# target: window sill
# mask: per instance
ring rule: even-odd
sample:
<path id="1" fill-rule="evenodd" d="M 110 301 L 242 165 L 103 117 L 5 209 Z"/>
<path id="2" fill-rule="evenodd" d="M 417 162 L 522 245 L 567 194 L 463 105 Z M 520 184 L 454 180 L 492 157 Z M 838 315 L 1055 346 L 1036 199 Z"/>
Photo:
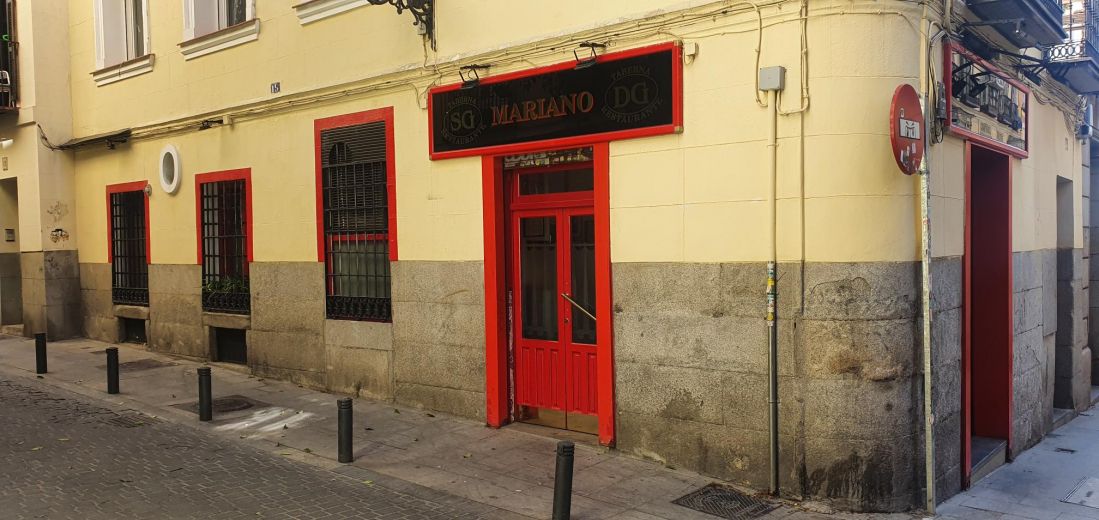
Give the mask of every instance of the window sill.
<path id="1" fill-rule="evenodd" d="M 197 37 L 179 44 L 182 54 L 186 60 L 192 59 L 246 43 L 257 40 L 260 29 L 260 20 L 257 18 L 208 34 Z"/>
<path id="2" fill-rule="evenodd" d="M 97 70 L 91 73 L 93 79 L 98 86 L 103 86 L 129 78 L 150 72 L 153 70 L 155 59 L 155 54 L 147 54 L 147 55 Z"/>
<path id="3" fill-rule="evenodd" d="M 368 0 L 309 0 L 293 6 L 299 19 L 300 25 L 304 25 L 324 19 L 362 6 L 369 5 Z"/>

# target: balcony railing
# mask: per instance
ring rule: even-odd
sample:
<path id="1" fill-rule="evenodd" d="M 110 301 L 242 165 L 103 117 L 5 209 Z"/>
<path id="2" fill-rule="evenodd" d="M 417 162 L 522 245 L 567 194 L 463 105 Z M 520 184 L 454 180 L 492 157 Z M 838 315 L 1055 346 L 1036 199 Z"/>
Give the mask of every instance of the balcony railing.
<path id="1" fill-rule="evenodd" d="M 1022 48 L 1056 45 L 1062 43 L 1065 38 L 1063 27 L 1063 0 L 966 0 L 966 5 L 981 19 L 977 22 L 984 22 L 989 25 L 1013 45 Z"/>
<path id="2" fill-rule="evenodd" d="M 1099 35 L 1099 0 L 1062 0 L 1064 13 L 1063 18 L 1064 29 L 1068 36 L 1062 44 L 1052 46 L 1046 52 L 1050 72 L 1058 80 L 1080 93 L 1090 93 L 1099 92 Z"/>

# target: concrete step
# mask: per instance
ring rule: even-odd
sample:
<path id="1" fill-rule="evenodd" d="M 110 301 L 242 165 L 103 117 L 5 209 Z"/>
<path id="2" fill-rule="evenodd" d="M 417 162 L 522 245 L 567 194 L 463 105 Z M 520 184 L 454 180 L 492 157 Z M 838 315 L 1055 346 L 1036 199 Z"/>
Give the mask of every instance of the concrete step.
<path id="1" fill-rule="evenodd" d="M 1075 410 L 1067 409 L 1053 408 L 1053 422 L 1052 429 L 1056 430 L 1067 424 L 1076 417 Z"/>
<path id="2" fill-rule="evenodd" d="M 23 336 L 24 328 L 23 324 L 12 324 L 8 325 L 4 325 L 0 326 L 0 334 L 12 336 Z"/>
<path id="3" fill-rule="evenodd" d="M 971 441 L 972 451 L 972 462 L 971 485 L 976 483 L 1006 462 L 1006 450 L 1007 444 L 1005 440 L 974 436 Z"/>

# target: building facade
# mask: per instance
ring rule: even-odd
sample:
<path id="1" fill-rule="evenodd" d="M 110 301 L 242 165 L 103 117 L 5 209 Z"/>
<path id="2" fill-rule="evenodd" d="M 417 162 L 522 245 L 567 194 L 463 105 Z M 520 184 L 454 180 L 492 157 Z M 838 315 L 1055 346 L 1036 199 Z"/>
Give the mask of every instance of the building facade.
<path id="1" fill-rule="evenodd" d="M 836 0 L 556 2 L 553 7 L 493 0 L 396 2 L 403 10 L 365 0 L 8 1 L 16 97 L 1 119 L 0 224 L 10 239 L 0 244 L 0 323 L 53 337 L 145 342 L 151 351 L 248 367 L 252 374 L 481 420 L 494 428 L 520 421 L 589 433 L 595 443 L 746 486 L 853 510 L 908 511 L 948 498 L 1092 404 L 1089 304 L 1090 140 L 1087 95 L 1099 90 L 1093 2 Z M 924 173 L 904 175 L 891 149 L 891 99 L 907 83 L 923 95 L 926 117 L 908 114 L 928 143 Z"/>

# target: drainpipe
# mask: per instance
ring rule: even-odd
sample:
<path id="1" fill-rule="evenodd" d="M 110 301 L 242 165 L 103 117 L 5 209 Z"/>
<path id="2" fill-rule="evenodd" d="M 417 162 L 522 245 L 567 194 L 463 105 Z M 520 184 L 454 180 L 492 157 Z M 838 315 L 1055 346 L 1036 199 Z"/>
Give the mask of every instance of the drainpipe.
<path id="1" fill-rule="evenodd" d="M 770 67 L 759 71 L 761 78 L 766 77 L 771 81 L 761 81 L 761 90 L 768 91 L 768 103 L 770 110 L 770 134 L 769 138 L 770 158 L 769 191 L 768 206 L 769 246 L 767 270 L 767 306 L 766 317 L 768 330 L 769 424 L 770 468 L 770 485 L 769 490 L 772 495 L 779 495 L 779 418 L 777 343 L 778 339 L 776 317 L 777 281 L 777 174 L 778 170 L 777 131 L 780 91 L 783 87 L 785 69 L 781 67 Z"/>
<path id="2" fill-rule="evenodd" d="M 931 293 L 932 289 L 930 223 L 931 216 L 929 183 L 930 179 L 930 171 L 928 166 L 929 140 L 931 134 L 928 130 L 928 123 L 934 116 L 928 117 L 927 110 L 929 97 L 935 89 L 935 85 L 931 85 L 928 68 L 929 45 L 933 44 L 929 38 L 928 7 L 924 3 L 920 29 L 920 61 L 921 111 L 923 115 L 924 151 L 919 170 L 921 225 L 921 306 L 922 340 L 924 425 L 925 453 L 925 506 L 928 513 L 934 516 L 936 505 L 935 474 L 933 387 L 932 360 L 932 322 Z M 946 19 L 951 18 L 952 0 L 946 0 Z"/>

